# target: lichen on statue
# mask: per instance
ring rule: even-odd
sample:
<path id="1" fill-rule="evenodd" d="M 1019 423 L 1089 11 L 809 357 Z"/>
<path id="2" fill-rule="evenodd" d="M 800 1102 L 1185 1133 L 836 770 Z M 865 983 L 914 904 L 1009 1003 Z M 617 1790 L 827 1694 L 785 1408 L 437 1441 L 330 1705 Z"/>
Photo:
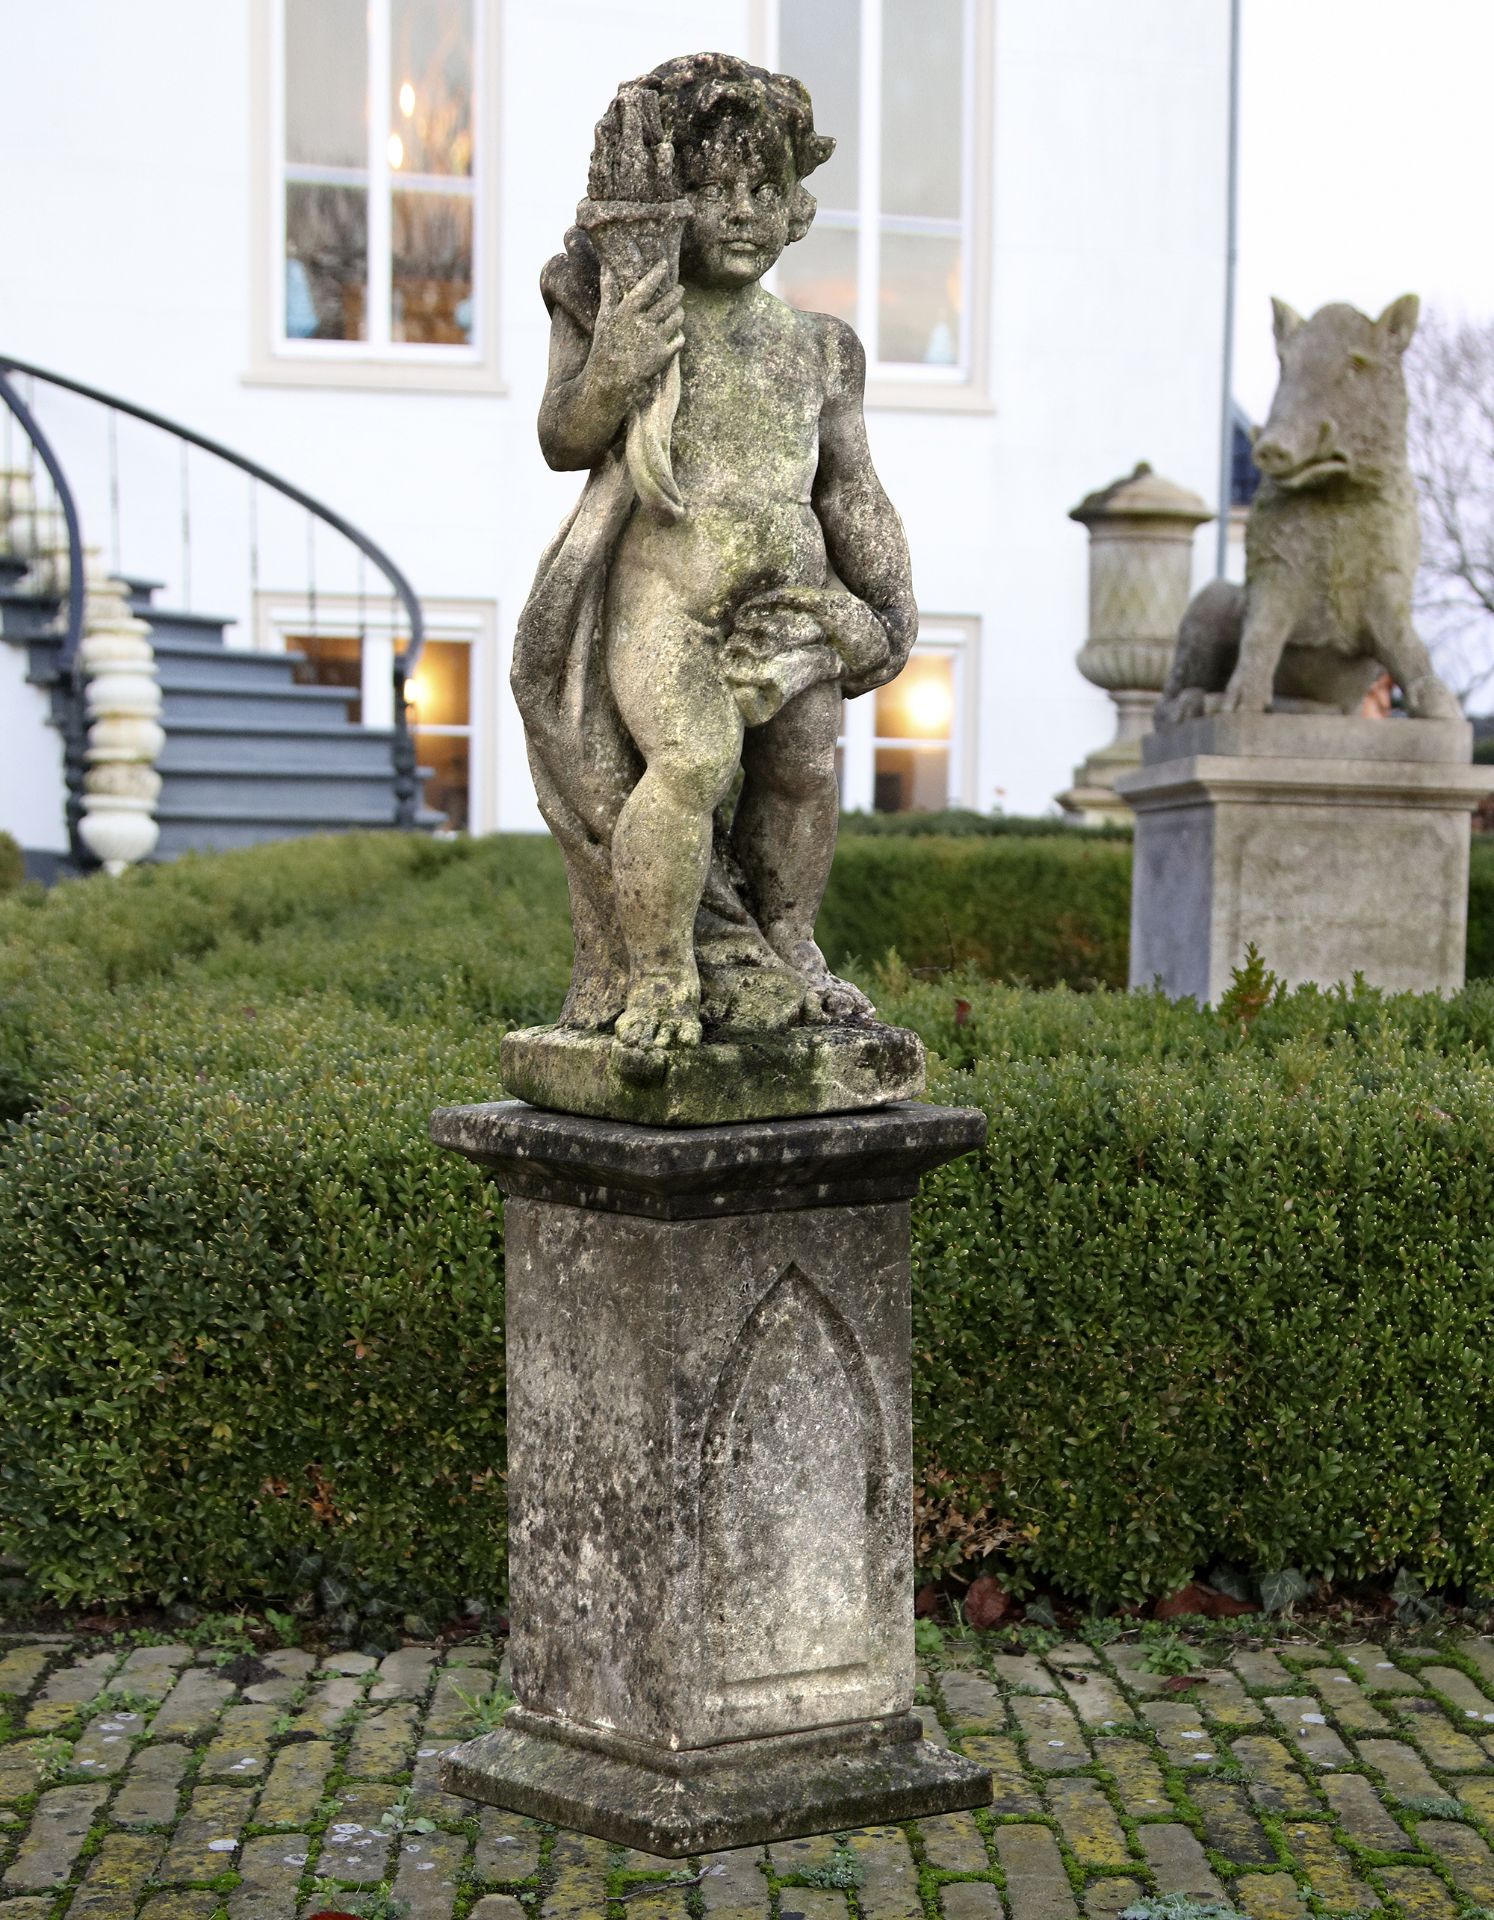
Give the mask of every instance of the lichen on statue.
<path id="1" fill-rule="evenodd" d="M 671 61 L 619 92 L 598 129 L 587 200 L 540 283 L 552 320 L 549 370 L 538 429 L 550 465 L 590 473 L 579 504 L 545 555 L 517 630 L 513 677 L 541 807 L 567 858 L 577 951 L 563 1026 L 612 1036 L 624 1050 L 676 1052 L 725 1036 L 872 1022 L 870 1003 L 827 968 L 813 929 L 834 849 L 838 809 L 835 755 L 843 700 L 890 681 L 906 661 L 917 623 L 904 531 L 873 470 L 863 420 L 864 352 L 839 319 L 792 309 L 762 288 L 761 278 L 814 217 L 805 177 L 830 154 L 802 85 L 727 55 L 706 54 Z"/>

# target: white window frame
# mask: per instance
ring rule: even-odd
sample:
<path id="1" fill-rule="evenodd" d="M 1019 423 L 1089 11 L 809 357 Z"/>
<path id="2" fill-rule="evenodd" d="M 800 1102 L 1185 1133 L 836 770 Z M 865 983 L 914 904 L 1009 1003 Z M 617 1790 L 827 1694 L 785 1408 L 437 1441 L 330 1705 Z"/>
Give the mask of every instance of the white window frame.
<path id="1" fill-rule="evenodd" d="M 869 352 L 876 333 L 882 219 L 880 215 L 882 27 L 884 5 L 916 5 L 916 0 L 861 0 L 859 99 L 858 215 L 817 212 L 816 222 L 857 233 L 857 332 L 868 346 L 867 406 L 927 410 L 992 411 L 988 380 L 991 195 L 993 0 L 965 0 L 964 91 L 963 215 L 959 225 L 891 216 L 894 225 L 909 232 L 963 232 L 962 357 L 957 366 L 921 366 L 909 363 L 873 361 Z M 780 7 L 805 0 L 752 0 L 750 41 L 754 58 L 770 68 L 778 68 Z M 772 290 L 777 275 L 767 277 Z"/>
<path id="2" fill-rule="evenodd" d="M 973 616 L 921 616 L 913 654 L 935 654 L 952 659 L 954 708 L 948 745 L 950 788 L 945 805 L 951 808 L 977 808 L 976 791 L 980 622 Z M 927 740 L 900 741 L 877 736 L 875 717 L 876 693 L 870 692 L 843 703 L 841 805 L 843 811 L 869 813 L 874 811 L 876 749 L 879 744 L 927 747 L 934 743 Z"/>
<path id="3" fill-rule="evenodd" d="M 367 341 L 298 341 L 285 335 L 286 287 L 285 237 L 284 0 L 251 0 L 251 329 L 248 383 L 502 393 L 498 353 L 499 55 L 499 0 L 473 0 L 474 40 L 473 304 L 475 337 L 467 346 L 396 342 L 389 338 L 388 292 L 391 279 L 390 169 L 383 111 L 370 114 L 367 166 L 370 286 L 387 295 L 367 301 Z M 390 0 L 369 0 L 369 100 L 389 99 Z M 443 180 L 443 188 L 463 192 L 462 184 Z"/>
<path id="4" fill-rule="evenodd" d="M 252 619 L 253 651 L 283 654 L 291 650 L 294 639 L 313 631 L 328 637 L 357 638 L 362 631 L 361 725 L 375 728 L 394 727 L 393 667 L 396 643 L 407 638 L 408 626 L 402 607 L 391 607 L 388 594 L 317 594 L 314 603 L 306 593 L 262 591 L 255 595 Z M 471 745 L 468 833 L 475 835 L 498 830 L 498 689 L 497 608 L 493 601 L 422 600 L 426 640 L 464 642 L 470 649 L 469 726 L 419 728 L 439 734 L 467 734 Z"/>

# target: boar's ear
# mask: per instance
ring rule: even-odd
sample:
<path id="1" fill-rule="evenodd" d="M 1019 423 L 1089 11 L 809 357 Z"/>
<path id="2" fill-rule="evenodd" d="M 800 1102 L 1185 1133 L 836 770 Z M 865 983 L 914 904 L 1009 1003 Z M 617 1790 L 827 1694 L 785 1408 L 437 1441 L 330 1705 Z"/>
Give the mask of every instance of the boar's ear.
<path id="1" fill-rule="evenodd" d="M 1395 352 L 1404 352 L 1414 333 L 1419 319 L 1419 297 L 1414 294 L 1405 294 L 1389 305 L 1379 317 L 1375 326 Z"/>
<path id="2" fill-rule="evenodd" d="M 1279 351 L 1296 331 L 1304 324 L 1302 317 L 1290 305 L 1273 296 L 1272 303 L 1274 337 Z"/>

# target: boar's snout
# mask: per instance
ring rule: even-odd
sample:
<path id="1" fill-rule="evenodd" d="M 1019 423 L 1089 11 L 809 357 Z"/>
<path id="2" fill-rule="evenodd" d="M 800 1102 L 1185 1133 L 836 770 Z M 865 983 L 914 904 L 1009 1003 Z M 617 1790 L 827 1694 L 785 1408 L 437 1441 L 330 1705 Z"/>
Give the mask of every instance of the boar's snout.
<path id="1" fill-rule="evenodd" d="M 1271 421 L 1253 446 L 1253 457 L 1262 472 L 1279 481 L 1321 472 L 1324 468 L 1341 466 L 1344 462 L 1338 446 L 1338 431 L 1333 419 L 1325 418 L 1319 421 L 1315 435 L 1295 435 Z"/>

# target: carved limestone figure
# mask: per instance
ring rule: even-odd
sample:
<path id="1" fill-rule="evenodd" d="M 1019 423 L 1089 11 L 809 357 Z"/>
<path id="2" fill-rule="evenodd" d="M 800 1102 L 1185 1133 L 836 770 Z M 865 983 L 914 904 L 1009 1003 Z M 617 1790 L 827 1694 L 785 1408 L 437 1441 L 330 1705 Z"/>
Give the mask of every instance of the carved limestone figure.
<path id="1" fill-rule="evenodd" d="M 1417 325 L 1418 299 L 1406 294 L 1373 320 L 1345 303 L 1326 305 L 1307 322 L 1279 299 L 1272 306 L 1281 379 L 1254 455 L 1263 477 L 1247 519 L 1245 586 L 1216 580 L 1194 597 L 1181 623 L 1171 672 L 1154 717 L 1158 729 L 1213 711 L 1260 712 L 1272 707 L 1357 713 L 1367 688 L 1385 669 L 1400 686 L 1413 717 L 1462 718 L 1456 699 L 1438 677 L 1412 622 L 1412 591 L 1421 548 L 1416 499 L 1406 451 L 1407 398 L 1402 357 Z"/>
<path id="2" fill-rule="evenodd" d="M 562 1027 L 611 1035 L 630 1054 L 697 1049 L 715 1033 L 758 1033 L 871 1021 L 869 1002 L 829 972 L 813 931 L 834 848 L 838 811 L 835 753 L 843 699 L 883 684 L 902 668 L 916 633 L 916 615 L 904 532 L 871 464 L 863 416 L 864 353 L 841 320 L 791 309 L 759 284 L 785 247 L 808 231 L 815 205 L 803 181 L 834 146 L 816 130 L 804 86 L 723 54 L 673 59 L 619 92 L 598 127 L 586 201 L 540 281 L 553 326 L 539 440 L 552 468 L 590 471 L 580 502 L 545 555 L 517 630 L 512 677 L 542 812 L 566 854 L 575 938 L 574 972 Z"/>

